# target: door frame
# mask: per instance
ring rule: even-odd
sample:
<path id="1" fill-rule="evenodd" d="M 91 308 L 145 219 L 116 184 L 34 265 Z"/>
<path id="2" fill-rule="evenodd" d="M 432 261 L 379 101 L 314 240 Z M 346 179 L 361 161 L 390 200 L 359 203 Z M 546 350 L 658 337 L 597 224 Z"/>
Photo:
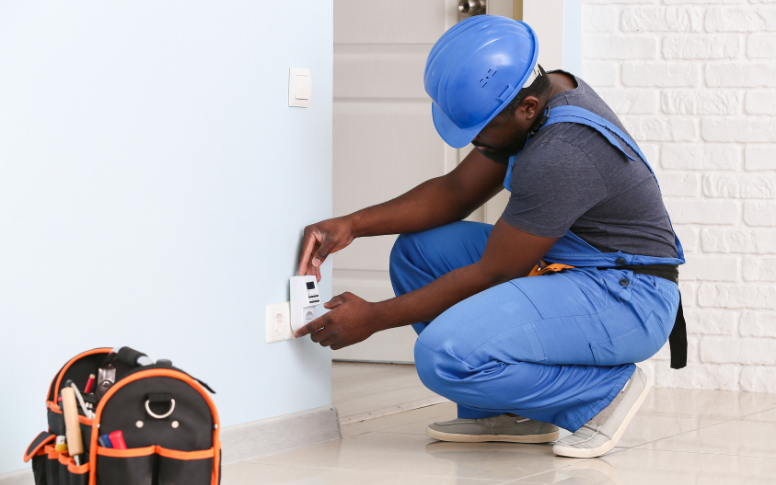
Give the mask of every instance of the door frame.
<path id="1" fill-rule="evenodd" d="M 527 22 L 539 36 L 541 45 L 539 63 L 551 69 L 560 68 L 577 75 L 581 74 L 581 45 L 582 33 L 581 22 L 582 0 L 488 0 L 488 13 L 509 16 Z M 509 197 L 508 191 L 502 191 L 467 219 L 494 224 L 503 212 Z M 333 361 L 414 364 L 411 351 L 397 352 L 397 359 L 372 359 L 354 358 L 351 351 L 336 351 L 333 355 Z M 445 145 L 444 160 L 444 173 L 451 172 L 473 147 L 469 146 L 458 150 Z M 350 277 L 346 271 L 338 271 L 342 276 L 336 279 L 335 286 L 347 285 L 354 276 Z M 395 328 L 393 338 L 399 346 L 401 341 L 412 337 L 408 331 L 400 335 Z M 372 291 L 378 294 L 387 294 L 390 288 L 381 288 L 379 282 Z M 455 23 L 452 13 L 446 21 L 447 29 Z M 454 8 L 458 0 L 446 0 L 447 8 Z"/>

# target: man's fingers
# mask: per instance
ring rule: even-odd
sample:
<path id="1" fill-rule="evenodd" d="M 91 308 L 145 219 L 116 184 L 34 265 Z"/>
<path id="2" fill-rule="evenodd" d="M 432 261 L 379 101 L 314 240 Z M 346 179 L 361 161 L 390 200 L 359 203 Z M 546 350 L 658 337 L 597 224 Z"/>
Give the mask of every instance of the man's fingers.
<path id="1" fill-rule="evenodd" d="M 319 343 L 323 346 L 328 346 L 338 341 L 339 339 L 339 332 L 336 326 L 329 325 L 325 328 L 313 334 L 311 337 L 313 341 Z"/>
<path id="2" fill-rule="evenodd" d="M 299 338 L 309 334 L 313 332 L 314 330 L 309 326 L 312 324 L 308 324 L 294 332 L 294 336 L 295 338 Z"/>
<path id="3" fill-rule="evenodd" d="M 309 234 L 305 235 L 301 257 L 299 269 L 299 274 L 302 275 L 306 274 L 306 271 L 311 261 L 310 260 L 314 252 L 315 247 L 318 242 L 318 239 L 312 230 Z"/>
<path id="4" fill-rule="evenodd" d="M 294 334 L 295 338 L 299 338 L 309 334 L 311 334 L 323 328 L 324 327 L 324 323 L 323 319 L 326 316 L 313 320 L 313 321 L 297 330 Z"/>
<path id="5" fill-rule="evenodd" d="M 311 338 L 313 342 L 319 343 L 331 337 L 332 335 L 332 331 L 328 326 L 322 329 L 315 332 L 311 334 Z"/>
<path id="6" fill-rule="evenodd" d="M 324 236 L 322 242 L 321 240 L 320 245 L 312 262 L 313 266 L 318 267 L 324 262 L 329 255 L 334 246 L 334 242 L 331 237 L 326 237 Z"/>
<path id="7" fill-rule="evenodd" d="M 345 303 L 345 299 L 342 294 L 333 298 L 329 301 L 323 304 L 324 308 L 331 310 Z"/>

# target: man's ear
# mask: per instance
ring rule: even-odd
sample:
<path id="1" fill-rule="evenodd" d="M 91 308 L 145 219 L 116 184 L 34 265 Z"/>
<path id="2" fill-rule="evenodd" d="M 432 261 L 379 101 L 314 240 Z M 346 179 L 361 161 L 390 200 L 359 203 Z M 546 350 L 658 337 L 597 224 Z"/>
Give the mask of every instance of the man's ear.
<path id="1" fill-rule="evenodd" d="M 526 121 L 532 121 L 538 116 L 538 112 L 540 105 L 538 98 L 532 96 L 528 96 L 523 99 L 517 111 L 522 113 Z"/>

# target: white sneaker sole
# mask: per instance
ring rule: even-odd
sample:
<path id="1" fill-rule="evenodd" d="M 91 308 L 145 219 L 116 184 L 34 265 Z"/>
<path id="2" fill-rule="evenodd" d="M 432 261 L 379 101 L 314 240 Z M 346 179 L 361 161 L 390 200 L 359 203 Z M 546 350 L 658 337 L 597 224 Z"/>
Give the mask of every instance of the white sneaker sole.
<path id="1" fill-rule="evenodd" d="M 465 443 L 494 442 L 531 443 L 546 443 L 558 440 L 560 435 L 560 431 L 538 435 L 482 435 L 460 434 L 440 432 L 427 426 L 426 434 L 430 437 L 442 441 Z"/>
<path id="2" fill-rule="evenodd" d="M 595 448 L 577 448 L 569 446 L 563 446 L 557 444 L 553 446 L 553 453 L 559 456 L 574 458 L 593 458 L 598 457 L 606 453 L 615 447 L 621 438 L 630 423 L 642 405 L 651 388 L 651 382 L 647 378 L 646 384 L 641 394 L 626 416 L 625 420 L 621 424 L 612 438 L 600 446 Z"/>

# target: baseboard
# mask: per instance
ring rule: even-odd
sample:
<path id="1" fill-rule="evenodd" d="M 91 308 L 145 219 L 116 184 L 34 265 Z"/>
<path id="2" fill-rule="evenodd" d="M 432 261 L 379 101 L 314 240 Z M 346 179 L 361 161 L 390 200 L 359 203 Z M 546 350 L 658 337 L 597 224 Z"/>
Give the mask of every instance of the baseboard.
<path id="1" fill-rule="evenodd" d="M 342 417 L 339 424 L 343 426 L 382 417 L 414 410 L 439 404 L 449 402 L 449 400 L 440 396 L 423 398 L 408 402 L 371 411 Z"/>
<path id="2" fill-rule="evenodd" d="M 222 430 L 221 437 L 223 449 L 222 463 L 227 464 L 247 460 L 341 439 L 337 408 L 333 406 L 326 406 L 306 411 L 227 427 Z"/>
<path id="3" fill-rule="evenodd" d="M 415 365 L 415 363 L 411 361 L 403 361 L 381 360 L 368 360 L 360 359 L 338 358 L 333 358 L 332 362 L 360 363 L 384 364 L 397 365 Z"/>
<path id="4" fill-rule="evenodd" d="M 341 439 L 337 408 L 333 406 L 326 406 L 310 410 L 242 424 L 224 427 L 221 432 L 222 448 L 222 464 L 228 464 L 292 450 Z M 0 485 L 35 485 L 31 469 L 26 469 L 0 474 Z"/>

